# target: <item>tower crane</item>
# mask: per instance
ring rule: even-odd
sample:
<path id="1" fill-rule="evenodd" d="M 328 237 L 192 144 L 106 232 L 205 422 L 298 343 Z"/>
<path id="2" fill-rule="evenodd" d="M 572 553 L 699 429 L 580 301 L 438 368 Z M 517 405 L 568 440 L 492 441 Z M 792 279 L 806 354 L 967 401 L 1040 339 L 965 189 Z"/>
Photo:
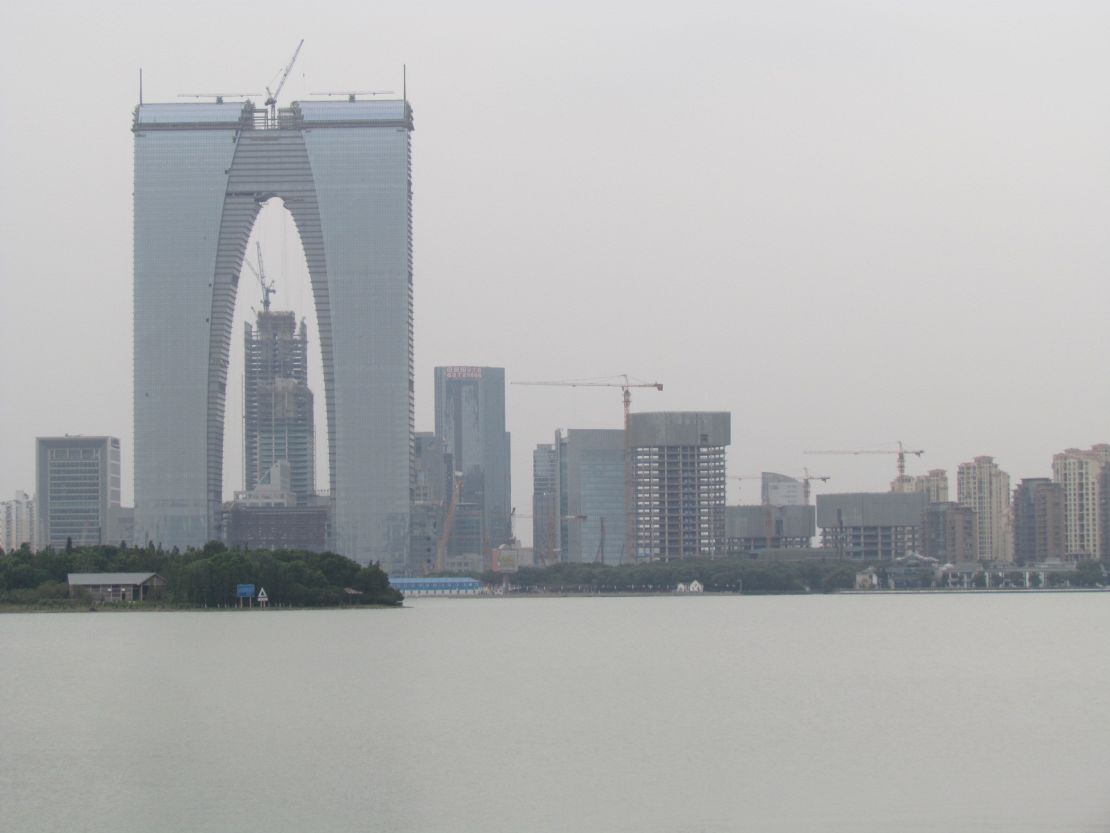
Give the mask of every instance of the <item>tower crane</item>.
<path id="1" fill-rule="evenodd" d="M 301 39 L 296 48 L 290 60 L 281 73 L 280 78 L 275 89 L 271 92 L 270 87 L 266 86 L 267 97 L 264 104 L 269 108 L 269 115 L 271 124 L 276 126 L 277 120 L 277 98 L 286 82 L 305 40 Z"/>
<path id="2" fill-rule="evenodd" d="M 897 455 L 898 478 L 905 477 L 905 458 L 907 454 L 919 457 L 925 454 L 925 450 L 905 449 L 903 442 L 899 440 L 897 449 L 867 449 L 845 450 L 808 450 L 803 453 L 808 454 L 839 455 L 872 455 L 877 454 L 888 455 L 893 454 Z"/>
<path id="3" fill-rule="evenodd" d="M 804 503 L 806 506 L 810 505 L 811 481 L 817 480 L 823 482 L 827 482 L 831 479 L 829 476 L 813 475 L 810 474 L 808 468 L 803 468 L 803 476 L 801 479 L 803 483 L 803 487 Z"/>
<path id="4" fill-rule="evenodd" d="M 663 384 L 656 382 L 633 382 L 628 374 L 616 374 L 620 382 L 599 380 L 563 381 L 534 381 L 512 382 L 518 385 L 576 387 L 603 387 L 618 388 L 622 389 L 624 438 L 624 481 L 625 525 L 624 548 L 622 555 L 622 563 L 634 563 L 636 555 L 636 532 L 635 528 L 633 458 L 629 425 L 632 388 L 652 388 L 659 391 L 663 391 Z"/>
<path id="5" fill-rule="evenodd" d="M 268 312 L 270 305 L 270 296 L 276 292 L 273 281 L 267 282 L 264 267 L 261 245 L 260 242 L 256 241 L 256 249 L 258 264 L 257 268 L 247 260 L 243 260 L 245 264 L 257 278 L 261 286 L 263 294 L 263 311 Z"/>

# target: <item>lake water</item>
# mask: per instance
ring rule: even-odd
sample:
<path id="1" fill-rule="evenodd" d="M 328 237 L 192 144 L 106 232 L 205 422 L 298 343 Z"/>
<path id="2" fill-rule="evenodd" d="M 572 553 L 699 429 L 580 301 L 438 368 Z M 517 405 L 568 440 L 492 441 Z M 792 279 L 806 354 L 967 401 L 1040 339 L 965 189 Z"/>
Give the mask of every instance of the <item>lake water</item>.
<path id="1" fill-rule="evenodd" d="M 611 831 L 643 833 L 742 831 L 1110 831 L 1110 594 L 1035 594 L 487 599 L 416 599 L 400 610 L 0 615 L 0 829 L 14 831 Z"/>

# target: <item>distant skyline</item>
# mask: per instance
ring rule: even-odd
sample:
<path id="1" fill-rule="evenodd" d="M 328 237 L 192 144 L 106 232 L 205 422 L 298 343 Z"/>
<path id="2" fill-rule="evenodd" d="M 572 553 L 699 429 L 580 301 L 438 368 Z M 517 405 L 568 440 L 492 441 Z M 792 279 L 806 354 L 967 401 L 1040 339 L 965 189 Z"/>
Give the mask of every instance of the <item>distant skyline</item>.
<path id="1" fill-rule="evenodd" d="M 1 55 L 6 200 L 0 203 L 1 330 L 8 356 L 0 430 L 0 499 L 34 487 L 34 437 L 74 433 L 121 437 L 124 504 L 133 504 L 131 121 L 142 66 L 146 101 L 175 101 L 188 92 L 265 92 L 302 37 L 306 42 L 280 103 L 348 89 L 401 91 L 403 63 L 415 116 L 413 151 L 417 430 L 432 430 L 434 365 L 506 367 L 507 428 L 513 434 L 513 506 L 530 512 L 532 449 L 560 428 L 619 428 L 620 391 L 512 386 L 511 381 L 600 377 L 624 372 L 664 384 L 664 391 L 635 390 L 632 410 L 728 410 L 733 414 L 729 474 L 813 472 L 833 477 L 813 493 L 888 489 L 895 457 L 809 457 L 804 448 L 891 448 L 898 439 L 927 453 L 907 460 L 908 475 L 944 467 L 954 489 L 957 464 L 989 454 L 1013 479 L 1051 475 L 1053 453 L 1109 440 L 1110 391 L 1099 372 L 1110 343 L 1103 315 L 1110 292 L 1110 112 L 1101 105 L 1110 9 L 1096 2 L 937 3 L 611 4 L 412 3 L 291 5 L 250 3 L 229 7 L 206 0 L 174 11 L 136 3 L 23 5 L 0 13 L 9 40 Z M 280 209 L 268 209 L 256 229 L 277 285 L 276 308 L 312 309 L 298 237 Z M 241 416 L 228 413 L 225 494 L 241 486 Z M 252 279 L 242 283 L 233 338 L 262 296 Z M 228 405 L 241 405 L 241 374 L 231 366 Z"/>

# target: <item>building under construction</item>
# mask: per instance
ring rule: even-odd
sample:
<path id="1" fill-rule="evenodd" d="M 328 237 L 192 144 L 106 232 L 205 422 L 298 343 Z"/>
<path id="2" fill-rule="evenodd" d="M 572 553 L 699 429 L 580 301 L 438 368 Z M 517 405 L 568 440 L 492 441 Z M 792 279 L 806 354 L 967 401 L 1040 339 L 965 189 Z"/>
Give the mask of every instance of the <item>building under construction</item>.
<path id="1" fill-rule="evenodd" d="M 921 544 L 922 523 L 928 501 L 925 492 L 883 492 L 879 493 L 846 493 L 818 496 L 816 503 L 816 521 L 822 532 L 822 545 L 836 552 L 838 557 L 860 559 L 866 561 L 890 561 L 918 551 Z"/>
<path id="2" fill-rule="evenodd" d="M 270 311 L 268 289 L 264 289 L 264 310 L 258 313 L 255 329 L 248 321 L 245 325 L 244 427 L 245 487 L 248 492 L 265 483 L 274 465 L 284 460 L 289 464 L 291 489 L 298 505 L 309 505 L 314 494 L 315 465 L 313 393 L 308 387 L 307 368 L 308 359 L 307 328 L 303 321 L 297 326 L 293 311 Z"/>
<path id="3" fill-rule="evenodd" d="M 725 508 L 726 495 L 725 450 L 730 443 L 730 414 L 726 412 L 657 412 L 631 414 L 629 420 L 629 446 L 631 450 L 633 471 L 634 545 L 638 560 L 667 560 L 721 555 L 726 551 Z"/>
<path id="4" fill-rule="evenodd" d="M 767 503 L 759 506 L 746 505 L 728 506 L 725 511 L 727 548 L 731 554 L 773 549 L 803 549 L 811 547 L 811 540 L 816 533 L 815 514 L 814 507 L 802 505 L 774 505 Z"/>

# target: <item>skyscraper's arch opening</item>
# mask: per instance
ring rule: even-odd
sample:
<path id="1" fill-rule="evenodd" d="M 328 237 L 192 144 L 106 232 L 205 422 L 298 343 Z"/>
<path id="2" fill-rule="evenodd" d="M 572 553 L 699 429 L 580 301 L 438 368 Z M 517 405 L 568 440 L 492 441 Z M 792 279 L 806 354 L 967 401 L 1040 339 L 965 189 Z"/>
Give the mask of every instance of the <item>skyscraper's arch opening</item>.
<path id="1" fill-rule="evenodd" d="M 330 481 L 326 405 L 322 356 L 317 315 L 304 248 L 294 218 L 281 199 L 274 197 L 263 204 L 250 234 L 238 285 L 228 366 L 223 455 L 223 500 L 231 500 L 234 494 L 253 485 L 248 477 L 246 415 L 246 352 L 244 333 L 247 324 L 257 335 L 259 322 L 258 317 L 264 306 L 263 289 L 260 281 L 248 264 L 258 267 L 258 246 L 261 246 L 266 281 L 274 290 L 268 294 L 270 312 L 291 312 L 297 330 L 304 323 L 307 334 L 307 364 L 308 386 L 312 394 L 314 466 L 314 491 L 326 495 Z M 264 458 L 281 455 L 281 447 L 263 452 Z M 273 445 L 273 439 L 264 435 L 261 441 L 262 446 Z"/>

